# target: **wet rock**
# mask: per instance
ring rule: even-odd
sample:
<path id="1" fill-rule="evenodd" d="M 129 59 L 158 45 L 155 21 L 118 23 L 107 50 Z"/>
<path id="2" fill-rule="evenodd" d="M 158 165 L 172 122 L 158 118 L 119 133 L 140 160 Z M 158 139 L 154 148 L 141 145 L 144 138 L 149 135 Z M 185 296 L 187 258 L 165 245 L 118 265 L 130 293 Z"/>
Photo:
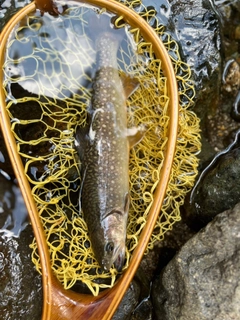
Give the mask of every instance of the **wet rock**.
<path id="1" fill-rule="evenodd" d="M 42 287 L 41 276 L 37 273 L 31 260 L 31 250 L 29 246 L 33 239 L 33 233 L 31 228 L 26 219 L 27 215 L 27 211 L 22 198 L 18 187 L 0 173 L 0 263 L 0 318 L 4 320 L 23 320 L 41 319 L 42 307 Z"/>
<path id="2" fill-rule="evenodd" d="M 221 25 L 223 37 L 223 44 L 225 56 L 229 57 L 236 54 L 239 50 L 239 34 L 240 18 L 239 20 L 240 14 L 240 4 L 239 0 L 213 0 L 214 3 L 219 13 L 219 18 L 221 22 Z"/>
<path id="3" fill-rule="evenodd" d="M 211 1 L 194 0 L 188 1 L 170 0 L 171 12 L 167 27 L 170 29 L 174 29 L 178 39 L 183 59 L 188 63 L 191 68 L 196 91 L 196 94 L 194 110 L 201 119 L 201 127 L 204 133 L 207 135 L 205 124 L 207 120 L 207 115 L 214 113 L 217 106 L 219 91 L 219 86 L 221 82 L 220 70 L 222 62 L 220 52 L 221 54 L 221 40 L 218 16 L 211 4 Z"/>
<path id="4" fill-rule="evenodd" d="M 216 320 L 239 319 L 240 311 L 240 243 L 239 239 L 240 235 L 240 203 L 233 209 L 220 214 L 202 230 L 187 242 L 180 251 L 166 267 L 162 274 L 154 281 L 152 295 L 153 303 L 156 319 L 167 320 L 173 319 L 184 320 Z"/>
<path id="5" fill-rule="evenodd" d="M 215 100 L 219 93 L 219 86 L 221 82 L 220 71 L 222 62 L 221 55 L 221 40 L 219 20 L 219 16 L 215 8 L 210 0 L 193 0 L 189 1 L 171 0 L 142 0 L 146 6 L 152 5 L 157 9 L 159 20 L 166 28 L 166 32 L 170 33 L 178 42 L 182 59 L 190 66 L 193 74 L 193 78 L 196 88 L 196 97 L 197 102 L 194 110 L 197 110 L 201 118 L 209 109 L 212 110 L 216 104 Z M 202 101 L 200 104 L 200 98 Z"/>
<path id="6" fill-rule="evenodd" d="M 234 142 L 225 150 L 216 155 L 212 162 L 205 168 L 196 183 L 194 188 L 191 192 L 189 199 L 185 204 L 185 217 L 189 224 L 196 229 L 199 229 L 205 225 L 215 217 L 219 213 L 225 210 L 232 208 L 235 204 L 239 202 L 240 196 L 240 131 L 239 131 Z"/>
<path id="7" fill-rule="evenodd" d="M 195 234 L 183 221 L 178 221 L 174 226 L 173 230 L 167 232 L 165 235 L 163 240 L 156 243 L 153 249 L 149 251 L 147 255 L 144 256 L 135 275 L 134 279 L 138 284 L 140 289 L 138 299 L 136 305 L 132 309 L 130 318 L 125 319 L 138 320 L 149 320 L 154 319 L 153 314 L 153 308 L 152 304 L 151 295 L 152 282 L 156 274 L 159 274 L 160 272 L 174 256 L 184 243 Z"/>
<path id="8" fill-rule="evenodd" d="M 230 1 L 226 0 L 205 1 L 199 0 L 186 1 L 172 0 L 159 0 L 151 1 L 145 0 L 145 5 L 153 4 L 157 10 L 160 21 L 166 26 L 166 31 L 171 33 L 174 39 L 178 39 L 181 57 L 191 68 L 196 92 L 194 109 L 201 121 L 200 125 L 204 136 L 210 143 L 215 148 L 215 152 L 223 149 L 228 145 L 229 141 L 228 136 L 230 131 L 236 131 L 240 126 L 231 117 L 231 112 L 234 105 L 240 110 L 236 89 L 238 85 L 238 65 L 240 61 L 238 33 L 239 27 L 239 0 Z M 227 61 L 235 58 L 234 66 L 227 76 L 221 92 L 223 69 Z M 230 92 L 225 90 L 230 88 Z"/>
<path id="9" fill-rule="evenodd" d="M 240 121 L 240 66 L 236 60 L 234 59 L 229 59 L 226 63 L 224 69 L 222 78 L 223 86 L 222 84 L 222 89 L 223 93 L 225 91 L 229 93 L 229 97 L 232 105 L 231 116 L 234 120 L 239 121 Z"/>
<path id="10" fill-rule="evenodd" d="M 200 173 L 211 161 L 214 157 L 216 153 L 216 152 L 207 139 L 202 135 L 201 138 L 201 151 L 198 156 L 199 160 L 199 164 L 198 169 Z"/>
<path id="11" fill-rule="evenodd" d="M 232 118 L 236 120 L 236 121 L 240 121 L 240 91 L 239 91 L 234 102 L 232 110 Z"/>
<path id="12" fill-rule="evenodd" d="M 125 294 L 117 310 L 112 318 L 112 320 L 126 320 L 130 319 L 131 314 L 136 306 L 137 305 L 140 293 L 140 288 L 139 284 L 135 281 L 132 281 L 129 288 Z"/>
<path id="13" fill-rule="evenodd" d="M 165 235 L 163 240 L 156 243 L 153 252 L 155 251 L 158 257 L 158 261 L 155 265 L 155 272 L 152 277 L 153 279 L 154 275 L 159 274 L 161 271 L 171 260 L 180 249 L 196 232 L 190 229 L 186 223 L 182 220 L 180 221 L 175 223 L 175 224 L 172 230 L 167 231 Z M 148 254 L 151 255 L 151 252 Z"/>
<path id="14" fill-rule="evenodd" d="M 239 112 L 240 107 L 239 104 L 240 102 L 238 94 L 239 88 L 239 68 L 240 58 L 238 33 L 240 12 L 240 4 L 239 0 L 234 0 L 230 1 L 226 0 L 214 0 L 212 2 L 219 19 L 220 23 L 221 42 L 223 63 L 222 80 L 222 85 L 219 89 L 219 95 L 217 103 L 216 113 L 210 114 L 206 122 L 206 128 L 205 132 L 208 132 L 207 137 L 212 145 L 216 148 L 216 151 L 223 150 L 228 144 L 231 138 L 231 133 L 238 130 L 240 126 L 236 121 L 239 121 L 240 117 Z"/>
<path id="15" fill-rule="evenodd" d="M 3 28 L 8 21 L 13 15 L 17 13 L 18 9 L 19 10 L 31 2 L 30 0 L 4 0 L 0 1 L 0 32 L 1 32 Z"/>
<path id="16" fill-rule="evenodd" d="M 150 299 L 145 299 L 136 307 L 131 317 L 131 320 L 152 320 L 152 310 L 153 312 L 152 301 L 151 303 Z"/>
<path id="17" fill-rule="evenodd" d="M 187 1 L 173 0 L 157 0 L 151 1 L 145 0 L 145 5 L 154 5 L 158 12 L 159 19 L 162 24 L 166 26 L 166 31 L 170 33 L 178 42 L 182 59 L 190 66 L 192 73 L 192 79 L 195 85 L 196 94 L 194 100 L 195 104 L 193 108 L 201 120 L 200 124 L 204 138 L 208 140 L 215 149 L 215 152 L 224 149 L 227 145 L 228 132 L 238 128 L 230 115 L 232 107 L 236 100 L 236 94 L 232 91 L 229 93 L 224 90 L 224 95 L 221 91 L 222 78 L 222 73 L 225 62 L 224 50 L 225 48 L 225 35 L 228 31 L 230 22 L 222 24 L 222 19 L 225 19 L 220 10 L 225 5 L 234 10 L 237 5 L 237 1 L 234 1 L 233 7 L 228 0 L 224 1 L 196 0 Z M 229 85 L 236 87 L 231 79 Z M 231 41 L 228 42 L 228 47 L 232 46 Z M 237 71 L 234 77 L 232 78 L 237 79 Z M 228 57 L 227 60 L 234 58 Z"/>
<path id="18" fill-rule="evenodd" d="M 0 172 L 3 172 L 9 176 L 9 178 L 15 179 L 14 178 L 14 173 L 10 160 L 5 144 L 1 130 L 0 133 L 0 168 Z"/>
<path id="19" fill-rule="evenodd" d="M 34 268 L 34 267 L 31 261 L 31 251 L 29 247 L 29 235 L 27 234 L 30 230 L 26 230 L 21 233 L 21 238 L 11 238 L 7 239 L 1 236 L 0 237 L 0 271 L 1 269 L 0 278 L 0 309 L 1 319 L 6 320 L 17 320 L 15 319 L 24 320 L 41 319 L 42 309 L 42 290 L 41 277 Z"/>
<path id="20" fill-rule="evenodd" d="M 230 93 L 231 94 L 230 98 L 232 99 L 235 98 L 234 102 L 232 103 L 232 107 L 231 114 L 232 118 L 237 121 L 240 121 L 240 66 L 236 60 L 235 59 L 231 59 L 227 61 L 223 72 L 222 81 L 223 82 L 222 89 Z"/>

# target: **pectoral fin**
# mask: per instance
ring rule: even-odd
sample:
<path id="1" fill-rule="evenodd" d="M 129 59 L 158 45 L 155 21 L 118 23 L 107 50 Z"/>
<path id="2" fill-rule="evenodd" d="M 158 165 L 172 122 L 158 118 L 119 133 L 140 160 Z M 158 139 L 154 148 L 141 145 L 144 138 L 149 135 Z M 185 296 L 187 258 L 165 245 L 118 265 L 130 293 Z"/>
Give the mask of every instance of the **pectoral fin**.
<path id="1" fill-rule="evenodd" d="M 80 161 L 83 162 L 83 158 L 84 158 L 85 151 L 89 142 L 89 128 L 88 126 L 84 126 L 86 127 L 79 128 L 76 133 L 75 142 L 75 146 L 77 151 L 80 158 Z"/>
<path id="2" fill-rule="evenodd" d="M 128 75 L 124 73 L 122 73 L 120 77 L 122 82 L 126 99 L 132 95 L 138 88 L 139 87 L 139 83 L 138 79 L 135 78 Z"/>
<path id="3" fill-rule="evenodd" d="M 127 133 L 129 145 L 130 148 L 134 147 L 137 144 L 142 140 L 145 134 L 145 128 L 141 127 L 134 127 L 136 128 L 127 129 Z"/>
<path id="4" fill-rule="evenodd" d="M 125 214 L 128 214 L 130 202 L 130 196 L 128 191 L 125 195 L 124 211 Z"/>

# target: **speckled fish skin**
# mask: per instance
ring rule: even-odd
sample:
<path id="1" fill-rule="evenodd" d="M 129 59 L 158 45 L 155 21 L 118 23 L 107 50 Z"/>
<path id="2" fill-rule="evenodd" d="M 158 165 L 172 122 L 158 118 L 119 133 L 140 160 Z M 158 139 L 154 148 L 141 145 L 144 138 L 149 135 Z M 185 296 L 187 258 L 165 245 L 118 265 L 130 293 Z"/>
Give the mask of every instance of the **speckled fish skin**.
<path id="1" fill-rule="evenodd" d="M 97 70 L 93 85 L 93 94 L 91 108 L 89 111 L 90 117 L 90 126 L 88 134 L 83 137 L 84 133 L 78 133 L 79 153 L 84 153 L 82 156 L 82 182 L 80 198 L 80 203 L 86 223 L 88 227 L 89 235 L 94 253 L 100 266 L 108 271 L 113 264 L 118 270 L 122 269 L 125 258 L 125 246 L 127 222 L 129 205 L 129 176 L 128 172 L 129 164 L 129 144 L 127 134 L 127 121 L 126 98 L 122 82 L 119 76 L 117 61 L 117 52 L 119 45 L 119 40 L 110 33 L 103 33 L 97 40 L 96 44 L 97 52 Z"/>

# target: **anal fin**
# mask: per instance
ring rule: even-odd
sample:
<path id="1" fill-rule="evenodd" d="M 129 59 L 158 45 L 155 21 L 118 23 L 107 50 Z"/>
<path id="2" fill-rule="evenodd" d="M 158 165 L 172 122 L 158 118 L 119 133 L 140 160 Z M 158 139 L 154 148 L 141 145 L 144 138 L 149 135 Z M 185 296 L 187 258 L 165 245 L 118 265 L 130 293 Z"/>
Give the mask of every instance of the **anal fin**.
<path id="1" fill-rule="evenodd" d="M 138 127 L 136 127 L 128 129 L 127 130 L 127 134 L 129 145 L 130 148 L 134 147 L 137 144 L 142 140 L 145 134 L 146 129 L 142 126 Z"/>

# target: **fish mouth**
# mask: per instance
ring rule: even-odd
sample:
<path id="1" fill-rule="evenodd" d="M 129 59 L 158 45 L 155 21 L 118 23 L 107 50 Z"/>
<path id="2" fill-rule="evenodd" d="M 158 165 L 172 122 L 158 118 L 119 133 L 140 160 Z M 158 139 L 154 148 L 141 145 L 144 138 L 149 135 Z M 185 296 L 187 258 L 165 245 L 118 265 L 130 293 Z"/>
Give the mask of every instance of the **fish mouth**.
<path id="1" fill-rule="evenodd" d="M 102 260 L 102 266 L 105 271 L 109 271 L 112 265 L 114 265 L 114 266 L 117 270 L 119 273 L 122 269 L 124 264 L 125 258 L 125 244 L 123 245 L 119 245 L 114 251 L 114 253 L 111 260 L 105 259 Z"/>
<path id="2" fill-rule="evenodd" d="M 122 269 L 124 264 L 125 258 L 125 243 L 124 246 L 121 245 L 118 247 L 114 256 L 113 262 L 114 266 L 117 270 L 119 273 Z"/>

